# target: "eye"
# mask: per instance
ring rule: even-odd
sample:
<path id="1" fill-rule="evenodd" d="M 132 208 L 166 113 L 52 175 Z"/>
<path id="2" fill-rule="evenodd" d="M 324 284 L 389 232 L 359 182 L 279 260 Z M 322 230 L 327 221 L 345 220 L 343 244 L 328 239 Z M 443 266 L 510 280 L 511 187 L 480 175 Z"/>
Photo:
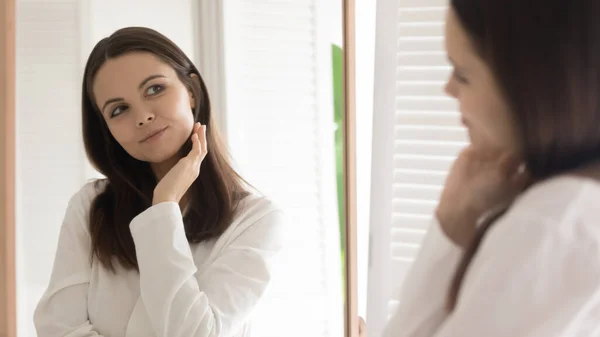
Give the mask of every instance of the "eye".
<path id="1" fill-rule="evenodd" d="M 151 96 L 156 95 L 163 91 L 165 87 L 159 84 L 158 84 L 150 86 L 146 91 L 146 94 Z"/>
<path id="2" fill-rule="evenodd" d="M 122 113 L 127 109 L 127 106 L 121 105 L 122 106 L 118 106 L 112 110 L 109 117 L 112 118 L 119 116 Z"/>
<path id="3" fill-rule="evenodd" d="M 462 84 L 468 84 L 468 80 L 458 72 L 455 70 L 454 69 L 453 76 L 456 81 Z"/>

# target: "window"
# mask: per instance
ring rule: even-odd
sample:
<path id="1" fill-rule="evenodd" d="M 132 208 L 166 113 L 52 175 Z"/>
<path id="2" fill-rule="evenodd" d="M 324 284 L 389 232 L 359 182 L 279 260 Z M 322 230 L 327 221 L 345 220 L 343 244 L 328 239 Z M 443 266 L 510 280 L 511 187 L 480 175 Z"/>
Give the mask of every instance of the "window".
<path id="1" fill-rule="evenodd" d="M 276 201 L 286 211 L 290 236 L 284 255 L 284 270 L 273 283 L 272 291 L 255 315 L 253 332 L 263 337 L 296 336 L 342 337 L 344 333 L 344 303 L 337 193 L 334 133 L 335 129 L 332 59 L 333 32 L 330 23 L 333 9 L 331 1 L 311 0 L 278 1 L 258 0 L 224 0 L 222 9 L 224 64 L 223 101 L 227 139 L 235 163 L 242 176 L 266 195 Z"/>
<path id="2" fill-rule="evenodd" d="M 419 249 L 420 244 L 427 230 L 449 167 L 458 153 L 466 144 L 466 134 L 459 122 L 456 103 L 443 92 L 443 87 L 450 73 L 450 66 L 446 60 L 444 45 L 444 22 L 447 0 L 419 0 L 385 1 L 379 0 L 377 10 L 374 115 L 372 182 L 371 203 L 370 246 L 367 310 L 369 325 L 369 333 L 379 336 L 394 308 L 402 299 L 398 297 L 398 290 Z"/>

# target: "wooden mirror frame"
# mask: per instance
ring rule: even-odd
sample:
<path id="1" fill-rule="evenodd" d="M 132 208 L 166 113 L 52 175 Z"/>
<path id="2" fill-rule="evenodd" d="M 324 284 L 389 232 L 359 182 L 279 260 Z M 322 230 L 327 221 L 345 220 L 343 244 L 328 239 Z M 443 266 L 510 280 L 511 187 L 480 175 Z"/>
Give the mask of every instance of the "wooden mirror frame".
<path id="1" fill-rule="evenodd" d="M 16 244 L 15 229 L 16 217 L 15 189 L 16 141 L 15 137 L 16 97 L 15 87 L 16 83 L 16 13 L 15 0 L 3 0 L 0 4 L 0 194 L 0 337 L 17 337 L 16 288 Z M 345 187 L 346 249 L 345 274 L 346 279 L 345 300 L 345 337 L 358 337 L 357 307 L 356 210 L 356 193 L 355 92 L 355 0 L 343 0 L 344 101 L 344 183 Z"/>
<path id="2" fill-rule="evenodd" d="M 15 59 L 16 54 L 15 45 L 15 0 L 3 0 L 0 4 L 0 194 L 0 327 L 0 337 L 11 337 L 16 336 L 16 283 L 15 238 L 15 101 L 16 68 Z"/>
<path id="3" fill-rule="evenodd" d="M 358 337 L 357 272 L 357 243 L 356 166 L 356 130 L 355 89 L 355 0 L 343 0 L 343 34 L 344 76 L 344 148 L 343 161 L 344 165 L 345 223 L 345 298 L 345 337 Z"/>

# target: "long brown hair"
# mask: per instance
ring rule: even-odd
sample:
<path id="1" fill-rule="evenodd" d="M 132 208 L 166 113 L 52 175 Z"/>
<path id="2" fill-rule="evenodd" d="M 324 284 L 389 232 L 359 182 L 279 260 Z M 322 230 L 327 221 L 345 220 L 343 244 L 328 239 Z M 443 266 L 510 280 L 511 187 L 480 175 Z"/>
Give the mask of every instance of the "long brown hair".
<path id="1" fill-rule="evenodd" d="M 190 111 L 195 121 L 207 125 L 206 137 L 209 151 L 203 162 L 199 177 L 190 188 L 190 202 L 184 220 L 186 234 L 189 242 L 196 243 L 219 236 L 230 224 L 238 202 L 247 194 L 247 184 L 230 165 L 227 153 L 212 117 L 208 92 L 199 72 L 188 57 L 171 40 L 151 29 L 140 27 L 127 27 L 119 30 L 98 42 L 88 58 L 83 79 L 82 102 L 83 138 L 87 156 L 94 167 L 106 177 L 104 188 L 92 203 L 89 215 L 89 225 L 91 236 L 92 258 L 96 258 L 107 268 L 114 271 L 114 261 L 118 262 L 126 269 L 138 269 L 133 239 L 129 230 L 129 224 L 133 218 L 151 206 L 153 191 L 157 183 L 149 163 L 137 160 L 128 154 L 112 136 L 94 98 L 92 87 L 97 72 L 107 60 L 132 52 L 150 52 L 172 67 L 177 73 L 179 80 L 191 90 L 196 101 L 194 109 Z M 192 149 L 189 139 L 181 148 L 180 155 L 185 155 Z M 192 75 L 198 76 L 193 80 Z"/>
<path id="2" fill-rule="evenodd" d="M 596 0 L 565 1 L 561 0 L 487 0 L 451 0 L 451 7 L 464 29 L 470 37 L 474 48 L 490 68 L 513 114 L 522 137 L 525 161 L 533 181 L 540 181 L 552 176 L 577 169 L 600 159 L 600 19 L 600 2 Z M 501 214 L 482 225 L 459 265 L 450 290 L 448 305 L 451 311 L 455 306 L 462 282 L 468 267 L 487 231 Z"/>

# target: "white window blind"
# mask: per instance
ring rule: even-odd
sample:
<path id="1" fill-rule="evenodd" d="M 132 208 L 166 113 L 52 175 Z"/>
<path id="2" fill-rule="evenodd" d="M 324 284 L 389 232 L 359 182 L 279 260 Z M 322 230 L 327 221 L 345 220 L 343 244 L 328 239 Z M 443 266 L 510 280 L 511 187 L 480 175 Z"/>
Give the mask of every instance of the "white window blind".
<path id="1" fill-rule="evenodd" d="M 444 94 L 443 87 L 451 71 L 444 48 L 444 24 L 447 0 L 379 0 L 377 10 L 373 153 L 371 207 L 369 275 L 368 281 L 367 310 L 370 334 L 379 337 L 388 319 L 401 299 L 398 292 L 404 278 L 419 250 L 420 244 L 431 220 L 448 170 L 460 149 L 466 145 L 466 132 L 459 122 L 456 102 Z"/>
<path id="2" fill-rule="evenodd" d="M 333 95 L 331 43 L 332 39 L 330 9 L 331 1 L 317 0 L 225 0 L 223 4 L 225 71 L 225 95 L 227 138 L 233 157 L 241 174 L 261 191 L 281 205 L 286 213 L 289 232 L 287 245 L 282 258 L 284 268 L 273 281 L 270 293 L 254 316 L 253 332 L 262 337 L 299 336 L 340 337 L 344 335 L 343 320 L 343 294 L 339 227 L 338 223 L 335 168 Z"/>

